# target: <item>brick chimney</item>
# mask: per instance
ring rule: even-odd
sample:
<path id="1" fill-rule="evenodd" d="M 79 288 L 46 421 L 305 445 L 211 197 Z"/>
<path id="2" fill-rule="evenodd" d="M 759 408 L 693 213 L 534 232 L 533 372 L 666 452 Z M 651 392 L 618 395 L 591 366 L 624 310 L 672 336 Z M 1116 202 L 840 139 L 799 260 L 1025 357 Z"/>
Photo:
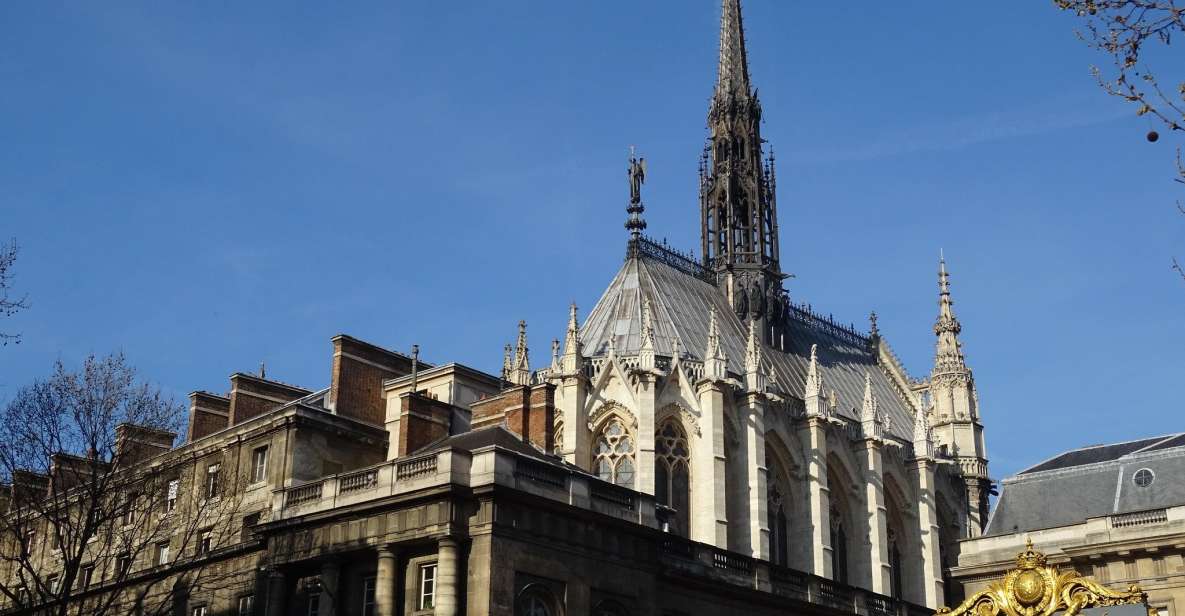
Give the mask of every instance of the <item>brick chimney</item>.
<path id="1" fill-rule="evenodd" d="M 187 441 L 192 442 L 224 429 L 230 426 L 230 399 L 225 397 L 201 391 L 195 391 L 190 394 L 190 410 L 187 435 Z"/>
<path id="2" fill-rule="evenodd" d="M 346 335 L 339 335 L 332 338 L 333 348 L 332 379 L 327 405 L 339 415 L 382 427 L 385 423 L 386 405 L 383 395 L 383 381 L 411 373 L 411 358 L 356 339 Z M 422 368 L 431 366 L 421 362 Z"/>
<path id="3" fill-rule="evenodd" d="M 454 413 L 463 410 L 429 396 L 410 392 L 406 392 L 400 395 L 400 415 L 395 453 L 395 458 L 411 454 L 432 443 L 452 434 L 452 420 Z"/>
<path id="4" fill-rule="evenodd" d="M 231 386 L 228 410 L 231 425 L 237 425 L 247 420 L 271 411 L 289 402 L 306 396 L 312 392 L 302 388 L 266 379 L 258 376 L 242 373 L 236 373 L 230 376 Z"/>
<path id="5" fill-rule="evenodd" d="M 115 458 L 120 468 L 125 468 L 169 451 L 172 447 L 177 434 L 166 430 L 125 423 L 117 426 L 115 430 L 116 442 L 116 449 Z"/>
<path id="6" fill-rule="evenodd" d="M 535 385 L 515 385 L 505 389 L 498 395 L 475 402 L 471 405 L 472 415 L 472 430 L 497 425 L 502 425 L 525 441 L 549 453 L 554 449 L 555 386 L 549 383 Z"/>

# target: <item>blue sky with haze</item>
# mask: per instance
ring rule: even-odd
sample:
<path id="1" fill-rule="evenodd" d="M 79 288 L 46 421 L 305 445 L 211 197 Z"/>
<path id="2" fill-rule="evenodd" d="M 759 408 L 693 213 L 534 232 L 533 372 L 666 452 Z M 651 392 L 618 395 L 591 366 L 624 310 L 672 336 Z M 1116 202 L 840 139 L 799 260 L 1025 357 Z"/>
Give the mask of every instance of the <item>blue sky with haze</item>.
<path id="1" fill-rule="evenodd" d="M 15 281 L 33 307 L 1 325 L 24 334 L 23 344 L 0 349 L 0 400 L 62 360 L 74 365 L 87 354 L 123 350 L 146 375 L 180 398 L 196 388 L 224 392 L 231 371 L 253 371 L 265 360 L 270 377 L 318 389 L 330 378 L 330 336 L 342 332 L 400 351 L 420 343 L 425 359 L 495 370 L 520 318 L 528 320 L 535 365 L 545 364 L 550 338 L 562 335 L 569 300 L 587 312 L 621 264 L 625 246 L 626 156 L 632 143 L 649 159 L 645 195 L 650 233 L 687 249 L 699 248 L 696 168 L 714 76 L 718 0 L 482 1 L 335 4 L 237 3 L 78 5 L 7 3 L 0 7 L 0 237 L 15 237 L 22 249 Z M 751 70 L 766 110 L 765 134 L 778 153 L 782 253 L 792 297 L 865 328 L 868 311 L 877 310 L 883 332 L 915 376 L 927 374 L 933 357 L 937 254 L 945 248 L 968 361 L 975 368 L 994 476 L 1009 474 L 1067 448 L 1179 430 L 1185 286 L 1168 268 L 1172 254 L 1185 255 L 1185 219 L 1174 211 L 1173 139 L 1145 143 L 1149 123 L 1097 89 L 1087 69 L 1096 58 L 1073 34 L 1074 20 L 1045 1 L 974 4 L 955 2 L 838 3 L 749 0 L 745 3 Z"/>

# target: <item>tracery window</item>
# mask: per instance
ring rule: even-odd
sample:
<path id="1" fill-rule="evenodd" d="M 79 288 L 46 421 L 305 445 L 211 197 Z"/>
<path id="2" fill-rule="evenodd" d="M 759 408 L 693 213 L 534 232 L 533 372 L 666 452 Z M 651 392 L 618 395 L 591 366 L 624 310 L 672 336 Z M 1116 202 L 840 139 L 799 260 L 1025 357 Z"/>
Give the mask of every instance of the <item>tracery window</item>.
<path id="1" fill-rule="evenodd" d="M 609 421 L 598 437 L 594 449 L 594 471 L 599 478 L 624 487 L 633 488 L 635 475 L 635 447 L 634 440 L 619 420 L 615 418 Z"/>
<path id="2" fill-rule="evenodd" d="M 788 566 L 788 521 L 785 512 L 784 497 L 775 481 L 770 480 L 768 494 L 768 522 L 770 529 L 771 560 L 775 565 Z"/>
<path id="3" fill-rule="evenodd" d="M 656 498 L 659 503 L 671 507 L 676 511 L 674 533 L 684 536 L 689 536 L 690 502 L 689 460 L 689 449 L 685 434 L 675 420 L 668 420 L 660 427 L 655 440 L 656 468 Z"/>

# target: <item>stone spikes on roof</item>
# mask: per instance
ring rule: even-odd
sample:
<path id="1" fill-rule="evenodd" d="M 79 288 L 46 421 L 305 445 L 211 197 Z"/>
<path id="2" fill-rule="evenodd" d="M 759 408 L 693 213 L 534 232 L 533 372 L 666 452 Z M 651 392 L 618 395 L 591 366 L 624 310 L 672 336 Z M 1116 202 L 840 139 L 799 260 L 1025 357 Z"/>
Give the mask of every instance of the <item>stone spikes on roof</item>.
<path id="1" fill-rule="evenodd" d="M 512 359 L 512 345 L 508 343 L 504 348 L 504 356 L 501 379 L 505 381 L 511 381 L 511 373 L 513 368 Z"/>
<path id="2" fill-rule="evenodd" d="M 912 441 L 914 450 L 914 457 L 921 459 L 928 459 L 932 457 L 933 451 L 933 445 L 930 426 L 924 409 L 918 409 L 914 416 L 913 435 Z"/>
<path id="3" fill-rule="evenodd" d="M 565 338 L 561 366 L 564 374 L 576 374 L 581 370 L 583 361 L 582 346 L 579 337 L 579 327 L 576 303 L 570 304 L 569 318 Z"/>
<path id="4" fill-rule="evenodd" d="M 641 345 L 639 351 L 639 368 L 646 370 L 653 370 L 656 366 L 654 328 L 652 320 L 651 304 L 648 299 L 643 302 L 641 318 L 641 329 L 640 333 L 641 341 Z"/>
<path id="5" fill-rule="evenodd" d="M 508 380 L 518 385 L 529 385 L 531 380 L 525 321 L 520 320 L 517 344 L 514 355 L 514 359 L 510 377 Z"/>
<path id="6" fill-rule="evenodd" d="M 954 313 L 950 290 L 949 275 L 947 271 L 944 256 L 940 256 L 939 283 L 939 314 L 933 330 L 938 337 L 937 350 L 937 362 L 948 367 L 965 365 L 963 356 L 957 336 L 961 331 L 961 326 Z"/>
<path id="7" fill-rule="evenodd" d="M 710 379 L 721 380 L 725 378 L 727 373 L 727 358 L 721 346 L 720 333 L 716 307 L 711 305 L 709 313 L 709 324 L 707 338 L 707 347 L 704 354 L 705 376 Z"/>
<path id="8" fill-rule="evenodd" d="M 808 398 L 813 397 L 823 398 L 823 380 L 818 361 L 818 345 L 812 343 L 804 396 Z"/>
<path id="9" fill-rule="evenodd" d="M 766 390 L 767 375 L 762 365 L 762 347 L 757 330 L 757 320 L 752 318 L 749 322 L 745 364 L 746 374 L 746 385 L 750 391 L 762 392 Z"/>

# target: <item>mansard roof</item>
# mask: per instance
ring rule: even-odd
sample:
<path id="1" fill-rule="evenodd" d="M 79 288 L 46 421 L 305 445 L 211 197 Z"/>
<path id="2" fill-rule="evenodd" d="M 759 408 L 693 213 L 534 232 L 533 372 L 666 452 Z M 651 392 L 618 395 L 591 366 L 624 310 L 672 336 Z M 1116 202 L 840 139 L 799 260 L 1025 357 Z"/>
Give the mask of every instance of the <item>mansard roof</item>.
<path id="1" fill-rule="evenodd" d="M 605 356 L 612 337 L 617 355 L 636 355 L 641 345 L 642 304 L 650 300 L 657 355 L 672 355 L 676 338 L 684 356 L 701 360 L 707 343 L 710 308 L 715 307 L 718 315 L 722 347 L 727 356 L 729 373 L 743 374 L 748 329 L 716 286 L 706 281 L 704 274 L 696 271 L 697 264 L 672 253 L 665 255 L 641 253 L 627 260 L 587 318 L 580 332 L 586 357 Z M 771 389 L 803 400 L 812 344 L 817 344 L 826 392 L 836 391 L 839 415 L 858 423 L 866 373 L 871 374 L 873 391 L 891 423 L 886 435 L 908 443 L 912 436 L 913 411 L 877 364 L 877 354 L 867 338 L 800 308 L 791 309 L 791 325 L 787 353 L 764 346 L 763 361 L 772 376 Z"/>
<path id="2" fill-rule="evenodd" d="M 1078 524 L 1090 518 L 1185 505 L 1185 432 L 1126 442 L 1086 447 L 1062 453 L 1004 480 L 1001 485 L 1001 493 L 986 530 L 986 534 L 1008 534 Z M 1142 469 L 1151 471 L 1151 483 L 1142 486 L 1135 483 L 1135 474 Z"/>

